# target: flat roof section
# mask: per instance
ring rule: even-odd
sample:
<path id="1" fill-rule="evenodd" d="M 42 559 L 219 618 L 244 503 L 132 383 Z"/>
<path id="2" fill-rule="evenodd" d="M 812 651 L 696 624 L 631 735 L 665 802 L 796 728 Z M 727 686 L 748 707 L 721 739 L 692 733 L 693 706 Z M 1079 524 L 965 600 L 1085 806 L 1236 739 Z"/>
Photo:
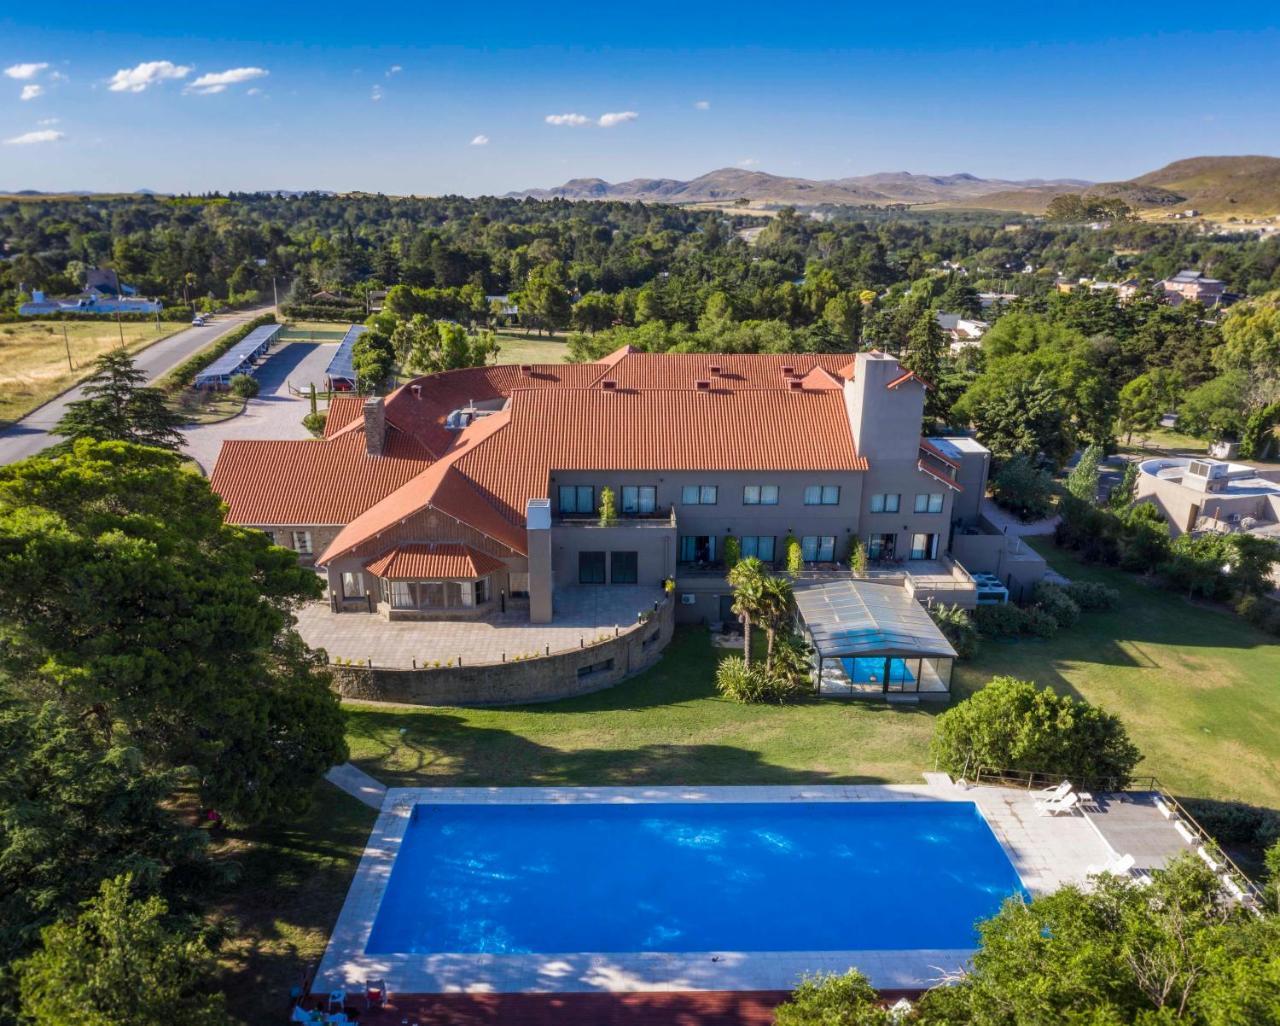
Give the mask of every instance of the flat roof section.
<path id="1" fill-rule="evenodd" d="M 213 380 L 234 375 L 247 363 L 263 353 L 272 343 L 283 327 L 279 323 L 256 328 L 210 365 L 196 375 L 195 380 L 198 385 L 201 381 Z"/>
<path id="2" fill-rule="evenodd" d="M 845 578 L 806 584 L 797 582 L 795 593 L 797 606 L 819 655 L 824 658 L 854 657 L 868 655 L 956 658 L 956 652 L 922 605 L 897 584 L 879 584 Z"/>
<path id="3" fill-rule="evenodd" d="M 353 366 L 353 348 L 356 341 L 367 329 L 365 325 L 354 325 L 349 328 L 325 371 L 327 379 L 340 379 L 354 382 L 355 378 Z"/>

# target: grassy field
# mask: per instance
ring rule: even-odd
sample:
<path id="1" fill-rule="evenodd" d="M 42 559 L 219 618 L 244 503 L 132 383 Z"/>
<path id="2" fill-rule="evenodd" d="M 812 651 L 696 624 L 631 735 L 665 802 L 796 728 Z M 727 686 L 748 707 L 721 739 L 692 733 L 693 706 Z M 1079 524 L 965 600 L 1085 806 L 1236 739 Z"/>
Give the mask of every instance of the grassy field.
<path id="1" fill-rule="evenodd" d="M 161 322 L 158 332 L 155 322 L 118 324 L 106 319 L 100 322 L 53 322 L 33 321 L 0 325 L 0 424 L 12 423 L 87 377 L 96 358 L 120 345 L 122 328 L 126 347 L 133 353 L 188 326 L 182 323 Z M 68 367 L 68 346 L 71 354 L 72 369 Z"/>
<path id="2" fill-rule="evenodd" d="M 504 364 L 515 364 L 558 363 L 567 361 L 567 346 L 564 333 L 552 339 L 546 336 L 526 335 L 521 329 L 510 331 L 496 331 L 496 335 L 500 346 L 497 362 Z"/>

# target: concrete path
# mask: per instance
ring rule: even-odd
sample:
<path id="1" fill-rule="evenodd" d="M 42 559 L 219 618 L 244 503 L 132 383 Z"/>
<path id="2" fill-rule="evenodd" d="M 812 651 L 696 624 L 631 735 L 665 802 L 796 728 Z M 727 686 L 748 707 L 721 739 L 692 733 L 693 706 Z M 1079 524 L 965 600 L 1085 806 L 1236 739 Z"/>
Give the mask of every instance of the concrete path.
<path id="1" fill-rule="evenodd" d="M 325 779 L 368 806 L 380 811 L 387 790 L 385 786 L 351 763 L 345 763 L 331 768 L 326 774 Z"/>
<path id="2" fill-rule="evenodd" d="M 302 424 L 302 419 L 309 411 L 309 399 L 295 397 L 289 390 L 290 386 L 305 391 L 312 382 L 321 390 L 324 385 L 324 372 L 337 347 L 338 343 L 287 342 L 273 350 L 257 375 L 260 385 L 259 395 L 248 402 L 243 412 L 228 420 L 206 425 L 195 425 L 185 428 L 186 441 L 184 452 L 196 461 L 207 476 L 211 473 L 223 442 L 229 439 L 307 439 L 313 437 Z M 327 405 L 321 400 L 318 407 L 322 413 Z"/>
<path id="3" fill-rule="evenodd" d="M 135 365 L 147 375 L 149 384 L 241 324 L 268 311 L 271 307 L 262 307 L 216 316 L 211 324 L 181 331 L 134 354 Z M 7 464 L 32 456 L 56 441 L 50 430 L 62 417 L 70 403 L 83 397 L 82 386 L 75 386 L 31 413 L 0 433 L 0 464 Z"/>

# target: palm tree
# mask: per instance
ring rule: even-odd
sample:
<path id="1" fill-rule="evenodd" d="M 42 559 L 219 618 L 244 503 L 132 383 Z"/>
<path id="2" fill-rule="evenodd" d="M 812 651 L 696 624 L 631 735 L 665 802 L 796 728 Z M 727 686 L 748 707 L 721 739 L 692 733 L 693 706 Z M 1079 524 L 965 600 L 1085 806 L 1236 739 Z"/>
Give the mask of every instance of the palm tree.
<path id="1" fill-rule="evenodd" d="M 767 576 L 762 580 L 757 614 L 760 621 L 764 624 L 767 634 L 766 673 L 771 672 L 773 667 L 774 645 L 777 633 L 790 620 L 795 608 L 795 597 L 792 583 L 788 578 L 779 576 Z"/>
<path id="2" fill-rule="evenodd" d="M 758 618 L 763 586 L 766 578 L 762 562 L 757 557 L 748 557 L 741 560 L 729 571 L 727 578 L 734 591 L 734 601 L 732 609 L 742 620 L 744 627 L 744 662 L 749 668 L 751 657 L 751 631 L 753 619 Z"/>

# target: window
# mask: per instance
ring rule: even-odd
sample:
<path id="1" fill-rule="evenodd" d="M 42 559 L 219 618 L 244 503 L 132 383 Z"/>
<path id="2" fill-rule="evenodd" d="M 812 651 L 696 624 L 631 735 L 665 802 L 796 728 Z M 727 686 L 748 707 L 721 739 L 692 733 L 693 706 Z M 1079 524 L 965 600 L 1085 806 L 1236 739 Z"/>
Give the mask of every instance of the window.
<path id="1" fill-rule="evenodd" d="M 916 560 L 936 558 L 938 536 L 934 534 L 912 534 L 911 559 Z"/>
<path id="2" fill-rule="evenodd" d="M 362 572 L 357 571 L 353 572 L 343 572 L 341 578 L 342 596 L 347 599 L 356 598 L 362 598 L 366 596 L 364 577 Z"/>
<path id="3" fill-rule="evenodd" d="M 925 493 L 915 495 L 915 501 L 914 512 L 919 513 L 940 513 L 943 509 L 944 497 L 943 493 Z"/>
<path id="4" fill-rule="evenodd" d="M 801 540 L 802 558 L 807 562 L 829 562 L 834 561 L 835 536 L 804 536 Z"/>
<path id="5" fill-rule="evenodd" d="M 868 557 L 872 559 L 894 559 L 896 552 L 896 534 L 889 533 L 887 534 L 873 534 L 869 536 L 867 550 Z"/>
<path id="6" fill-rule="evenodd" d="M 528 572 L 511 572 L 509 576 L 509 586 L 510 594 L 514 597 L 528 597 L 529 589 L 529 576 Z"/>
<path id="7" fill-rule="evenodd" d="M 624 486 L 621 490 L 621 511 L 625 514 L 648 514 L 656 511 L 656 486 Z"/>
<path id="8" fill-rule="evenodd" d="M 775 557 L 775 538 L 771 536 L 743 536 L 740 540 L 740 552 L 743 557 L 749 557 L 754 556 L 767 563 L 772 562 Z"/>
<path id="9" fill-rule="evenodd" d="M 870 501 L 870 513 L 895 513 L 899 511 L 900 505 L 900 495 L 894 494 L 877 493 L 872 495 Z"/>
<path id="10" fill-rule="evenodd" d="M 478 605 L 486 602 L 489 594 L 488 578 L 482 578 L 474 583 L 474 589 L 475 603 Z"/>
<path id="11" fill-rule="evenodd" d="M 824 485 L 826 486 L 812 485 L 804 488 L 804 505 L 835 505 L 839 503 L 840 490 L 839 486 Z"/>
<path id="12" fill-rule="evenodd" d="M 391 604 L 393 608 L 400 609 L 414 608 L 416 604 L 412 588 L 409 582 L 393 581 L 391 585 Z"/>
<path id="13" fill-rule="evenodd" d="M 561 514 L 592 514 L 596 512 L 594 502 L 594 488 L 590 486 L 582 486 L 564 485 L 559 487 L 559 510 Z"/>
<path id="14" fill-rule="evenodd" d="M 713 505 L 717 503 L 718 487 L 705 485 L 700 486 L 694 485 L 687 485 L 682 487 L 682 503 L 686 505 Z"/>
<path id="15" fill-rule="evenodd" d="M 310 531 L 291 531 L 291 545 L 299 554 L 308 555 L 312 553 L 312 540 Z"/>
<path id="16" fill-rule="evenodd" d="M 275 531 L 268 530 L 263 532 L 266 536 L 270 544 L 274 545 L 278 544 L 276 537 Z"/>
<path id="17" fill-rule="evenodd" d="M 606 553 L 602 551 L 584 551 L 579 553 L 579 584 L 605 584 Z"/>
<path id="18" fill-rule="evenodd" d="M 779 498 L 779 490 L 777 485 L 746 485 L 743 491 L 743 505 L 777 505 Z"/>
<path id="19" fill-rule="evenodd" d="M 681 536 L 679 544 L 679 561 L 686 563 L 709 563 L 715 560 L 715 538 L 711 536 Z"/>
<path id="20" fill-rule="evenodd" d="M 615 551 L 610 553 L 610 581 L 614 584 L 635 584 L 638 580 L 638 553 L 634 551 Z"/>

